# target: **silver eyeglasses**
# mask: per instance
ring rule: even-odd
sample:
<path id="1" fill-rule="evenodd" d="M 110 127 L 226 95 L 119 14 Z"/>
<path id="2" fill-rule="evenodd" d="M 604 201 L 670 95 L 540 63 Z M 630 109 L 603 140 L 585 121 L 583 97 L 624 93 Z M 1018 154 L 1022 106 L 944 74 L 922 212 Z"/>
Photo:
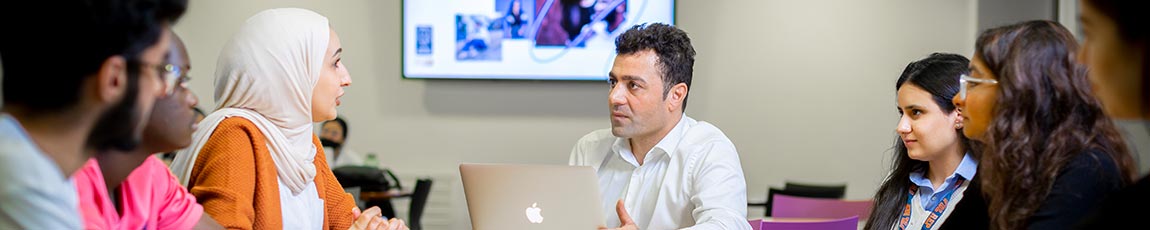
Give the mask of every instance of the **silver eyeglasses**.
<path id="1" fill-rule="evenodd" d="M 965 74 L 960 76 L 960 90 L 959 95 L 960 99 L 965 100 L 967 94 L 968 88 L 975 86 L 979 84 L 998 84 L 998 81 L 991 79 L 982 79 L 971 77 Z"/>
<path id="2" fill-rule="evenodd" d="M 184 86 L 188 79 L 185 74 L 184 70 L 179 66 L 171 64 L 166 64 L 160 67 L 161 73 L 165 88 L 165 95 L 169 95 L 173 94 L 175 88 Z"/>

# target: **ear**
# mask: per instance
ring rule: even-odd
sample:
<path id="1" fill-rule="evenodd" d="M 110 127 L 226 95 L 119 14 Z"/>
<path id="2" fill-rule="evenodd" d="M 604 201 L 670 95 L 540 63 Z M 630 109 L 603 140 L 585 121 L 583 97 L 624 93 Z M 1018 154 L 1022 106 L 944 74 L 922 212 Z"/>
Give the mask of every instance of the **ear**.
<path id="1" fill-rule="evenodd" d="M 667 103 L 669 111 L 674 111 L 677 109 L 681 109 L 684 102 L 684 100 L 688 93 L 688 86 L 684 83 L 679 83 L 672 86 L 668 92 L 667 98 L 668 103 Z"/>
<path id="2" fill-rule="evenodd" d="M 125 59 L 118 55 L 107 58 L 101 65 L 96 75 L 96 80 L 95 93 L 99 101 L 103 103 L 112 103 L 120 100 L 124 95 L 127 89 L 128 82 L 127 71 L 127 64 Z"/>
<path id="3" fill-rule="evenodd" d="M 963 127 L 963 123 L 964 119 L 960 110 L 957 109 L 951 112 L 951 116 L 953 117 L 955 130 L 956 129 L 962 129 Z"/>

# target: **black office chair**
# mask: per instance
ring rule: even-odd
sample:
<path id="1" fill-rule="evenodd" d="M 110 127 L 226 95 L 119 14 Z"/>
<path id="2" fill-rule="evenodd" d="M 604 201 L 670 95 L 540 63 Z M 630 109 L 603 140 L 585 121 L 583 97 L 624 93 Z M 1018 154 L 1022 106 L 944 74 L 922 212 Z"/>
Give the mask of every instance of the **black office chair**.
<path id="1" fill-rule="evenodd" d="M 408 224 L 411 230 L 422 230 L 421 219 L 426 206 L 432 183 L 432 179 L 427 178 L 417 180 L 414 190 L 411 196 L 411 202 L 410 204 Z"/>
<path id="2" fill-rule="evenodd" d="M 822 198 L 841 199 L 845 197 L 846 184 L 828 185 L 819 185 L 791 182 L 786 182 L 783 189 L 768 187 L 768 191 L 767 198 L 765 203 L 749 203 L 748 206 L 764 206 L 765 211 L 763 216 L 772 216 L 773 195 L 778 194 L 793 196 L 815 198 Z"/>
<path id="3" fill-rule="evenodd" d="M 355 187 L 363 187 L 375 190 L 402 189 L 400 182 L 396 176 L 389 169 L 383 169 L 367 166 L 343 166 L 332 169 L 333 173 L 336 178 L 344 188 Z"/>
<path id="4" fill-rule="evenodd" d="M 344 188 L 355 187 L 359 187 L 361 191 L 387 191 L 391 189 L 398 189 L 402 190 L 402 186 L 396 176 L 389 170 L 366 166 L 342 166 L 332 170 L 337 179 Z M 396 216 L 396 212 L 390 200 L 382 200 L 380 201 L 369 201 L 365 203 L 366 207 L 378 206 L 381 210 L 382 215 L 390 218 Z"/>
<path id="5" fill-rule="evenodd" d="M 846 184 L 822 185 L 811 184 L 792 182 L 786 182 L 784 186 L 784 190 L 801 194 L 806 194 L 802 196 L 817 198 L 836 198 L 840 199 L 845 196 Z"/>

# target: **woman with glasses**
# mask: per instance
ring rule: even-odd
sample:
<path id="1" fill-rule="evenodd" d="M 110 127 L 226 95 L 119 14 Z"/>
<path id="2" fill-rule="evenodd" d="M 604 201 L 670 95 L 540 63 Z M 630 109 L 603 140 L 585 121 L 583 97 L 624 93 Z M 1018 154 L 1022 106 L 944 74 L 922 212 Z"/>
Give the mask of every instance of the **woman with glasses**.
<path id="1" fill-rule="evenodd" d="M 986 207 L 975 178 L 978 163 L 975 155 L 970 153 L 968 141 L 962 134 L 962 118 L 950 99 L 959 92 L 959 76 L 968 73 L 969 60 L 961 55 L 935 53 L 924 59 L 908 64 L 896 84 L 898 110 L 900 117 L 896 130 L 898 134 L 891 172 L 874 196 L 875 203 L 865 229 L 879 230 L 896 229 L 985 229 L 987 225 Z"/>
<path id="2" fill-rule="evenodd" d="M 1086 75 L 1086 68 L 1074 60 L 1078 46 L 1070 32 L 1054 21 L 1030 21 L 988 30 L 982 33 L 977 41 L 969 76 L 963 76 L 960 93 L 953 100 L 964 118 L 964 135 L 972 139 L 981 157 L 979 176 L 988 205 L 991 229 L 1068 229 L 1079 221 L 1107 194 L 1131 182 L 1134 171 L 1132 159 L 1112 122 L 1104 113 L 1098 100 L 1094 97 Z"/>
<path id="3" fill-rule="evenodd" d="M 217 108 L 200 123 L 189 148 L 180 151 L 172 165 L 172 171 L 218 222 L 228 229 L 407 229 L 401 220 L 382 220 L 378 206 L 360 213 L 350 195 L 343 190 L 328 166 L 320 143 L 312 130 L 312 123 L 333 119 L 344 87 L 350 85 L 351 79 L 341 60 L 342 49 L 339 37 L 330 27 L 327 18 L 309 10 L 293 8 L 263 10 L 247 20 L 220 53 L 216 74 L 216 94 Z"/>

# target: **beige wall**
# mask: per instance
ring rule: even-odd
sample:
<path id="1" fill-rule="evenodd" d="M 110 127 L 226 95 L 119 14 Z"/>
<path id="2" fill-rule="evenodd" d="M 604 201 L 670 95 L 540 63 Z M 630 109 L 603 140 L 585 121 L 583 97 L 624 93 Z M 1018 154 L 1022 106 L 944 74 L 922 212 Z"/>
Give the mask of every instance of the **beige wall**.
<path id="1" fill-rule="evenodd" d="M 970 55 L 974 37 L 976 3 L 971 0 L 892 0 L 870 1 L 838 0 L 723 0 L 717 1 L 679 0 L 677 22 L 692 38 L 699 55 L 687 115 L 711 122 L 722 128 L 738 147 L 749 186 L 750 200 L 763 200 L 767 185 L 781 185 L 784 180 L 849 183 L 848 198 L 869 198 L 885 174 L 894 137 L 895 112 L 894 81 L 906 64 L 936 50 Z M 212 78 L 219 49 L 246 18 L 260 10 L 277 7 L 304 7 L 328 16 L 343 41 L 344 59 L 355 81 L 347 90 L 340 112 L 351 123 L 350 146 L 361 152 L 376 152 L 399 173 L 408 178 L 423 176 L 452 179 L 435 183 L 442 191 L 431 198 L 443 210 L 429 210 L 430 228 L 467 229 L 467 217 L 458 180 L 453 178 L 460 162 L 487 162 L 565 164 L 573 141 L 591 130 L 608 127 L 605 83 L 575 82 L 408 80 L 400 78 L 400 0 L 246 1 L 198 0 L 176 28 L 189 47 L 193 63 L 191 88 L 200 95 L 201 108 L 212 109 Z M 752 217 L 763 211 L 751 210 Z"/>
<path id="2" fill-rule="evenodd" d="M 931 52 L 942 51 L 968 55 L 972 52 L 974 28 L 974 3 L 967 1 L 850 1 L 816 0 L 812 1 L 724 1 L 708 4 L 692 1 L 681 1 L 678 24 L 692 34 L 699 54 L 696 71 L 697 81 L 689 113 L 714 122 L 727 133 L 738 147 L 747 177 L 749 200 L 764 200 L 767 185 L 781 186 L 784 180 L 849 183 L 847 198 L 868 199 L 886 174 L 895 135 L 894 128 L 896 121 L 894 83 L 906 64 Z M 754 209 L 748 214 L 761 216 L 762 210 Z"/>

